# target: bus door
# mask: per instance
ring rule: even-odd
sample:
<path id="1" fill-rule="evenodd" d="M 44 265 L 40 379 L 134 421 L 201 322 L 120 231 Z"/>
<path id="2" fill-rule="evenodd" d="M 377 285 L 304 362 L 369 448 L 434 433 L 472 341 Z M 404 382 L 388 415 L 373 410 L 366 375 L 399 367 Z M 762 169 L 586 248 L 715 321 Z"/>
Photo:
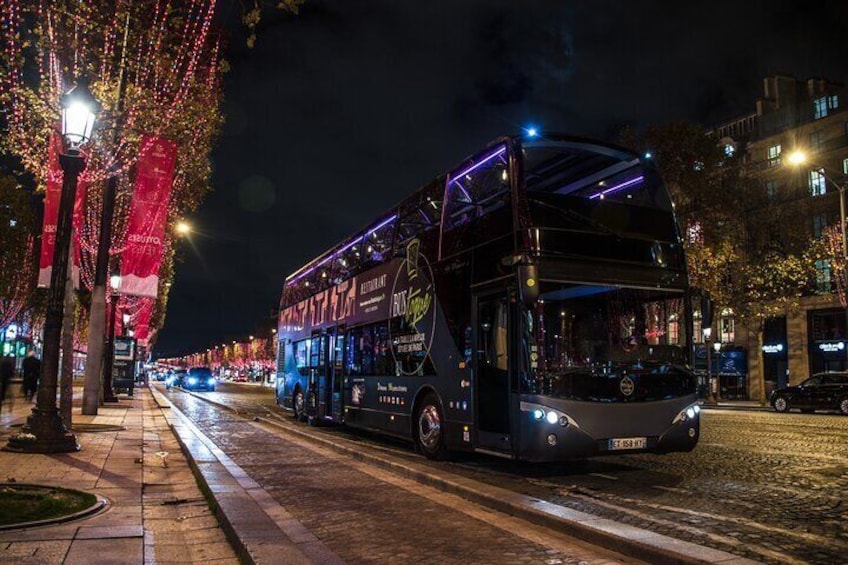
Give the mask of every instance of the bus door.
<path id="1" fill-rule="evenodd" d="M 342 325 L 333 330 L 330 336 L 330 369 L 328 373 L 329 382 L 327 383 L 324 402 L 326 403 L 326 416 L 330 417 L 335 421 L 340 422 L 341 418 L 342 384 L 344 376 L 344 357 L 345 329 Z"/>
<path id="2" fill-rule="evenodd" d="M 327 334 L 317 332 L 312 336 L 309 351 L 309 381 L 306 411 L 311 423 L 323 418 L 325 410 L 324 397 L 324 392 L 328 387 L 329 383 L 328 374 L 331 372 L 327 357 L 328 351 L 328 338 Z"/>
<path id="3" fill-rule="evenodd" d="M 508 453 L 512 453 L 512 443 L 510 423 L 510 381 L 509 376 L 511 363 L 510 356 L 510 319 L 512 314 L 509 299 L 506 292 L 477 298 L 475 329 L 476 352 L 475 361 L 477 421 L 479 446 Z"/>

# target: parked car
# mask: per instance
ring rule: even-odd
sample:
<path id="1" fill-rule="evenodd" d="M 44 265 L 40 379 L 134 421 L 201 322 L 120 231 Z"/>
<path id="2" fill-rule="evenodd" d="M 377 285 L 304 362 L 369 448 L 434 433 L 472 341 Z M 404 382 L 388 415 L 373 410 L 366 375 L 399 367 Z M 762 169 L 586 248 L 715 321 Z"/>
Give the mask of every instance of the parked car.
<path id="1" fill-rule="evenodd" d="M 181 387 L 186 390 L 203 390 L 214 391 L 217 384 L 217 382 L 211 371 L 208 367 L 195 367 L 190 369 L 184 378 Z"/>
<path id="2" fill-rule="evenodd" d="M 171 371 L 165 381 L 166 389 L 169 389 L 173 386 L 182 386 L 183 380 L 187 373 L 186 369 L 176 369 Z"/>
<path id="3" fill-rule="evenodd" d="M 777 389 L 770 394 L 770 403 L 777 412 L 785 412 L 795 408 L 799 409 L 803 412 L 812 412 L 816 410 L 838 410 L 844 415 L 848 415 L 848 372 L 827 372 L 815 374 L 798 385 Z"/>

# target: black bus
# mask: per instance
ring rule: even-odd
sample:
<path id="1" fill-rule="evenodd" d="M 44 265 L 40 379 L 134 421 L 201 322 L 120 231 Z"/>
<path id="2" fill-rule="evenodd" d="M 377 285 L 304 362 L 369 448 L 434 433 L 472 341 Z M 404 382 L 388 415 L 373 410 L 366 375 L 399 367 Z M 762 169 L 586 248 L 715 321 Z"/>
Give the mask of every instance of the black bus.
<path id="1" fill-rule="evenodd" d="M 475 451 L 528 461 L 553 461 L 615 453 L 689 451 L 699 439 L 699 411 L 691 360 L 692 311 L 684 254 L 671 200 L 652 163 L 621 147 L 582 138 L 550 135 L 536 138 L 502 137 L 399 203 L 369 225 L 287 277 L 279 309 L 276 402 L 309 423 L 334 422 L 413 440 L 427 457 L 439 458 L 454 450 Z"/>

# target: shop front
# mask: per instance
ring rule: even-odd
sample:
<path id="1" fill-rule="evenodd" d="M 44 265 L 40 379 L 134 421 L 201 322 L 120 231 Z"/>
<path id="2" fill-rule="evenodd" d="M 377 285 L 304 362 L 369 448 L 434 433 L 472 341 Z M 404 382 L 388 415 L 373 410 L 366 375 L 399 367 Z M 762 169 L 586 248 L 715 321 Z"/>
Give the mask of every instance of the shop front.
<path id="1" fill-rule="evenodd" d="M 809 342 L 808 346 L 810 374 L 827 371 L 841 371 L 848 370 L 848 342 L 845 331 L 846 325 L 846 314 L 844 309 L 831 309 L 827 310 L 817 310 L 808 312 L 808 328 Z"/>

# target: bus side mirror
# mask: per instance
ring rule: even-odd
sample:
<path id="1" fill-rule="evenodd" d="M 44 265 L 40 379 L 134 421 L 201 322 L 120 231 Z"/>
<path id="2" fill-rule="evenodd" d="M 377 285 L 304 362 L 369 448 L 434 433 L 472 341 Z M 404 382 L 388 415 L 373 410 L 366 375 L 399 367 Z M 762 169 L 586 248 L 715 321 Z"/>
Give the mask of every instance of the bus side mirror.
<path id="1" fill-rule="evenodd" d="M 702 326 L 704 328 L 712 327 L 714 315 L 714 303 L 712 299 L 705 296 L 701 298 L 701 304 Z"/>
<path id="2" fill-rule="evenodd" d="M 529 308 L 533 306 L 538 298 L 539 294 L 539 283 L 537 275 L 537 268 L 535 264 L 518 265 L 519 289 L 520 297 L 523 305 Z"/>

